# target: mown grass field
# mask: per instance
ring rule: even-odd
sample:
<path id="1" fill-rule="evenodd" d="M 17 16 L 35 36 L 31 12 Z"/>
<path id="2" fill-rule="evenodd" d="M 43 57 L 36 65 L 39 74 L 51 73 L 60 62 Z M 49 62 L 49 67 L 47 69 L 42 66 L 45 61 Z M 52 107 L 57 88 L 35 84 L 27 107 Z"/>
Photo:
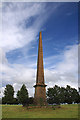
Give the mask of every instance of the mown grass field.
<path id="1" fill-rule="evenodd" d="M 52 108 L 31 108 L 27 109 L 26 107 L 22 107 L 21 105 L 2 105 L 2 118 L 78 118 L 78 105 L 76 104 L 73 104 L 69 105 L 61 105 L 61 108 L 55 108 L 55 110 Z"/>

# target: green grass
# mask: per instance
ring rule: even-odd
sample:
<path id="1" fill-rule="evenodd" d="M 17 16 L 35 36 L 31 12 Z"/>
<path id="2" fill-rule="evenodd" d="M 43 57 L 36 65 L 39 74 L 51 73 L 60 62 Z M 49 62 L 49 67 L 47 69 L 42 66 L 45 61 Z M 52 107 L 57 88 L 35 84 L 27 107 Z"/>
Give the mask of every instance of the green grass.
<path id="1" fill-rule="evenodd" d="M 31 108 L 27 109 L 26 107 L 22 107 L 21 105 L 2 105 L 2 118 L 78 118 L 78 105 L 76 104 L 73 105 L 73 104 L 69 105 L 61 105 L 61 108 L 55 108 L 55 110 L 52 108 Z"/>

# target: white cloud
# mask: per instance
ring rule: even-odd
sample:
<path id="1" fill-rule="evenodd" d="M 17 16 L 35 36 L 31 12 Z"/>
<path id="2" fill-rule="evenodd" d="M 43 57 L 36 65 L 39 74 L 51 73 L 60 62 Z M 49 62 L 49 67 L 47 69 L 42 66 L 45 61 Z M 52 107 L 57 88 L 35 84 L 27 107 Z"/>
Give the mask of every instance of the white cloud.
<path id="1" fill-rule="evenodd" d="M 50 66 L 50 70 L 48 67 L 48 70 L 45 71 L 45 73 L 47 84 L 49 81 L 51 86 L 51 81 L 53 85 L 57 84 L 61 86 L 66 86 L 68 84 L 72 86 L 73 87 L 78 88 L 78 45 L 74 45 L 72 46 L 67 46 L 67 50 L 66 48 L 65 51 L 61 55 L 63 59 L 63 60 L 55 65 L 56 67 L 53 69 L 52 70 Z M 50 63 L 50 59 L 48 58 L 49 61 L 47 61 L 47 59 L 45 60 Z M 60 58 L 60 54 L 58 57 L 57 55 L 57 60 L 59 56 Z"/>
<path id="2" fill-rule="evenodd" d="M 0 88 L 0 98 L 4 96 L 4 93 L 5 87 L 1 87 L 3 88 Z"/>
<path id="3" fill-rule="evenodd" d="M 51 11 L 49 8 L 46 8 L 46 3 L 42 4 L 43 3 L 18 3 L 15 2 L 11 3 L 3 3 L 2 21 L 2 34 L 3 32 L 2 41 L 0 43 L 0 47 L 4 49 L 6 53 L 7 52 L 10 52 L 8 51 L 13 50 L 19 48 L 20 48 L 26 45 L 27 46 L 29 47 L 25 47 L 28 49 L 30 49 L 29 46 L 33 41 L 37 39 L 37 35 L 41 29 L 43 25 L 49 17 L 50 14 L 56 10 L 59 6 L 59 4 L 56 4 L 52 9 Z"/>
<path id="4" fill-rule="evenodd" d="M 6 84 L 12 84 L 14 88 L 15 92 L 17 92 L 20 88 L 22 85 L 22 84 L 26 84 L 26 87 L 31 91 L 32 88 L 33 91 L 33 86 L 35 82 L 36 74 L 36 70 L 28 67 L 27 69 L 27 66 L 22 65 L 18 64 L 9 64 L 7 60 L 6 56 L 4 52 L 2 52 L 3 54 L 2 53 L 2 58 L 4 58 L 4 64 L 0 63 L 0 68 L 2 67 L 2 69 L 0 69 L 0 74 L 0 79 L 2 79 L 3 85 L 5 87 L 2 87 L 2 90 L 0 94 L 0 97 L 3 96 L 3 88 L 5 88 Z M 31 92 L 30 95 L 30 96 L 34 93 Z M 2 51 L 1 48 L 0 50 Z"/>
<path id="5" fill-rule="evenodd" d="M 71 73 L 76 72 L 78 73 L 78 46 L 76 45 L 72 45 L 74 46 L 67 46 L 67 50 L 63 52 L 65 53 L 63 53 L 64 57 L 62 63 L 60 61 L 60 65 L 59 63 L 57 68 L 58 70 L 64 72 L 62 71 L 66 72 L 70 72 L 68 73 L 73 72 Z"/>
<path id="6" fill-rule="evenodd" d="M 77 88 L 78 86 L 78 59 L 77 61 L 78 57 L 77 55 L 78 51 L 78 45 L 74 45 L 69 47 L 63 52 L 63 57 L 62 55 L 63 61 L 60 62 L 55 65 L 56 67 L 55 69 L 51 69 L 51 66 L 50 69 L 48 68 L 46 68 L 44 72 L 45 74 L 45 81 L 47 85 L 47 88 L 50 87 L 54 86 L 56 84 L 60 86 L 72 85 L 70 86 Z M 22 84 L 26 84 L 26 86 L 29 91 L 29 95 L 32 96 L 34 95 L 34 91 L 33 86 L 36 82 L 36 69 L 31 68 L 27 68 L 26 66 L 18 64 L 13 64 L 13 65 L 8 63 L 8 64 L 3 65 L 2 68 L 4 69 L 2 69 L 5 74 L 3 74 L 3 79 L 1 79 L 5 82 L 3 83 L 9 83 L 13 85 L 16 92 L 18 91 L 16 90 L 19 90 L 22 85 Z M 49 61 L 50 59 L 48 58 L 48 62 L 51 62 Z"/>
<path id="7" fill-rule="evenodd" d="M 36 68 L 36 64 L 33 62 L 25 66 L 22 64 L 10 64 L 7 59 L 6 57 L 6 53 L 17 48 L 24 47 L 26 44 L 27 52 L 31 47 L 28 46 L 35 40 L 36 40 L 37 35 L 39 32 L 42 26 L 51 13 L 49 9 L 45 9 L 45 4 L 37 3 L 32 4 L 28 3 L 24 4 L 25 3 L 4 3 L 3 6 L 3 33 L 2 40 L 0 43 L 0 69 L 0 80 L 2 76 L 3 86 L 2 91 L 0 95 L 1 97 L 3 94 L 4 88 L 6 84 L 11 84 L 13 85 L 16 92 L 23 85 L 21 84 L 26 84 L 26 86 L 29 91 L 30 96 L 33 96 L 34 92 L 33 85 L 35 84 L 36 80 L 36 70 L 33 66 Z M 63 86 L 69 84 L 73 87 L 76 87 L 77 89 L 77 75 L 78 69 L 77 71 L 78 62 L 77 57 L 78 59 L 77 53 L 78 55 L 77 46 L 78 45 L 75 45 L 68 47 L 65 50 L 62 55 L 52 56 L 46 59 L 45 65 L 45 67 L 47 63 L 53 63 L 51 62 L 55 59 L 58 59 L 59 57 L 63 58 L 63 60 L 54 65 L 54 64 L 49 67 L 54 67 L 54 69 L 48 69 L 50 68 L 45 69 L 45 79 L 48 86 L 46 87 L 51 87 L 55 85 L 56 84 Z M 54 12 L 59 5 L 59 4 L 53 8 L 53 10 Z M 31 19 L 33 19 L 32 22 L 31 21 L 30 23 Z M 35 17 L 35 21 L 34 19 Z M 26 28 L 25 26 L 26 24 Z M 2 75 L 1 73 L 2 71 Z"/>
<path id="8" fill-rule="evenodd" d="M 3 64 L 1 63 L 6 64 L 7 64 L 7 60 L 5 54 L 5 53 L 0 47 L 0 64 Z"/>
<path id="9" fill-rule="evenodd" d="M 45 6 L 44 5 L 33 3 L 35 4 L 25 3 L 26 4 L 22 3 L 3 3 L 3 11 L 2 18 L 3 28 L 2 32 L 3 32 L 2 40 L 0 46 L 0 47 L 4 48 L 7 52 L 11 50 L 13 50 L 17 48 L 23 47 L 25 45 L 30 44 L 31 41 L 35 40 L 37 33 L 36 31 L 39 31 L 41 24 L 37 25 L 37 22 L 41 23 L 39 22 L 41 21 L 36 21 L 39 19 L 39 15 L 40 15 L 42 11 L 42 16 L 45 10 Z M 28 26 L 30 23 L 31 19 L 35 18 L 33 17 L 36 17 L 35 22 L 34 22 L 29 26 Z"/>

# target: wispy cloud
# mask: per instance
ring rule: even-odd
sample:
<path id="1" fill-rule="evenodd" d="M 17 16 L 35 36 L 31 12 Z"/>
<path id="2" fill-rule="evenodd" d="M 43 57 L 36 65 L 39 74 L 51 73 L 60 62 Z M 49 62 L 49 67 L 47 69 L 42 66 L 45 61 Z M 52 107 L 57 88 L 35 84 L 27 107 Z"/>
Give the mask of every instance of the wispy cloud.
<path id="1" fill-rule="evenodd" d="M 0 67 L 3 69 L 0 69 L 0 80 L 2 76 L 3 85 L 2 90 L 2 91 L 0 95 L 1 97 L 3 94 L 4 89 L 6 85 L 7 84 L 11 84 L 14 86 L 16 93 L 23 83 L 26 84 L 27 87 L 31 96 L 33 96 L 34 92 L 33 85 L 35 84 L 36 80 L 36 71 L 37 61 L 35 61 L 32 59 L 30 58 L 36 57 L 36 53 L 34 54 L 30 54 L 28 50 L 33 49 L 33 43 L 36 43 L 38 36 L 37 36 L 40 30 L 43 29 L 43 26 L 52 13 L 55 14 L 60 5 L 55 3 L 54 6 L 55 7 L 49 8 L 52 6 L 46 7 L 46 4 L 48 3 L 17 3 L 13 2 L 15 3 L 3 3 L 3 11 L 2 20 L 3 28 L 2 32 L 3 32 L 2 40 L 0 43 Z M 65 50 L 64 50 L 61 55 L 60 53 L 54 56 L 46 57 L 48 58 L 44 59 L 44 66 L 48 66 L 45 69 L 45 79 L 48 86 L 49 87 L 50 87 L 56 84 L 63 86 L 64 86 L 68 84 L 72 85 L 72 86 L 77 88 L 77 83 L 76 85 L 77 79 L 77 45 L 73 45 L 71 46 L 67 46 Z M 17 51 L 17 53 L 20 49 L 20 54 L 22 51 L 23 56 L 20 56 L 21 54 L 18 56 L 22 61 L 21 65 L 19 62 L 13 62 L 13 64 L 10 63 L 6 56 L 7 53 L 8 55 L 8 56 L 13 53 Z M 26 59 L 28 59 L 26 63 L 25 65 L 24 62 L 23 57 Z M 13 57 L 16 59 L 16 56 Z"/>
<path id="2" fill-rule="evenodd" d="M 46 83 L 48 86 L 49 87 L 54 86 L 56 84 L 62 86 L 66 86 L 68 84 L 72 86 L 73 87 L 77 88 L 78 86 L 78 45 L 74 45 L 66 48 L 69 48 L 64 50 L 66 51 L 64 51 L 62 57 L 63 59 L 64 60 L 55 64 L 56 67 L 53 69 L 51 69 L 52 66 L 49 67 L 51 68 L 45 68 L 45 72 L 44 70 L 45 75 L 45 79 Z M 31 63 L 29 67 L 28 65 L 28 69 L 26 66 L 19 64 L 13 64 L 13 65 L 8 63 L 8 64 L 3 65 L 2 68 L 3 68 L 2 71 L 4 73 L 3 76 L 3 80 L 2 78 L 4 86 L 5 86 L 7 82 L 8 83 L 13 84 L 14 88 L 15 86 L 15 91 L 17 91 L 23 83 L 25 83 L 28 89 L 29 91 L 30 89 L 30 96 L 33 96 L 34 93 L 33 92 L 34 88 L 33 90 L 33 85 L 35 84 L 36 80 L 36 69 L 32 68 L 31 65 L 32 67 L 33 61 L 32 64 Z M 47 60 L 49 60 L 46 62 L 51 62 L 52 60 L 48 58 Z M 6 62 L 6 57 L 4 61 Z M 58 54 L 57 59 L 59 56 Z M 35 64 L 34 66 L 36 66 Z M 4 54 L 3 55 L 4 57 Z"/>
<path id="3" fill-rule="evenodd" d="M 57 84 L 63 86 L 64 86 L 68 84 L 74 87 L 78 88 L 78 45 L 73 45 L 71 46 L 67 46 L 65 50 L 64 52 L 63 50 L 63 54 L 57 56 L 57 60 L 59 57 L 62 57 L 62 60 L 61 61 L 56 63 L 57 64 L 52 64 L 56 66 L 49 66 L 51 67 L 47 69 L 49 70 L 46 69 L 46 73 L 45 74 L 47 82 L 49 82 L 48 79 L 49 81 L 49 76 L 50 78 L 50 83 L 52 81 L 53 84 L 51 85 L 55 84 L 53 85 Z M 48 59 L 46 60 L 49 64 L 52 60 L 48 58 Z M 53 57 L 54 59 L 54 56 Z M 53 68 L 55 69 L 52 69 Z"/>
<path id="4" fill-rule="evenodd" d="M 50 14 L 57 9 L 59 5 L 55 5 L 50 12 L 50 8 L 48 8 L 46 7 L 46 3 L 42 4 L 43 3 L 3 3 L 3 12 L 2 17 L 3 33 L 2 40 L 0 44 L 0 48 L 1 46 L 6 52 L 10 52 L 8 51 L 23 47 L 25 44 L 28 50 L 29 48 L 30 43 L 36 40 L 37 39 L 37 35 L 42 27 L 43 25 L 49 17 Z"/>

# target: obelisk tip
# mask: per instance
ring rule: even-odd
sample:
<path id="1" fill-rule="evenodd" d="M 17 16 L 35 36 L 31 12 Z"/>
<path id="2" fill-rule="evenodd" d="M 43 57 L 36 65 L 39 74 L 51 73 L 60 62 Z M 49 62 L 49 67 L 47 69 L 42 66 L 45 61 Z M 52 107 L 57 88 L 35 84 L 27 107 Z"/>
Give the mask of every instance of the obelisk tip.
<path id="1" fill-rule="evenodd" d="M 42 32 L 43 31 L 40 31 L 40 35 Z"/>
<path id="2" fill-rule="evenodd" d="M 42 32 L 40 30 L 39 37 L 41 40 L 42 38 Z"/>

